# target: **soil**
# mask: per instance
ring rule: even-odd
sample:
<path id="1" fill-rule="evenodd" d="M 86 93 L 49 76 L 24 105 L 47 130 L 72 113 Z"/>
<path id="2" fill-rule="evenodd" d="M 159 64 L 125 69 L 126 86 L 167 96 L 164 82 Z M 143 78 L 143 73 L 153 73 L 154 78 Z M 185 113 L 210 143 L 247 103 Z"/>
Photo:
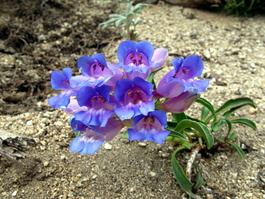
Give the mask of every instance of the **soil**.
<path id="1" fill-rule="evenodd" d="M 116 7 L 113 1 L 81 0 L 41 0 L 31 1 L 11 0 L 0 3 L 0 131 L 4 134 L 12 133 L 19 135 L 19 142 L 15 142 L 12 138 L 0 139 L 0 198 L 169 198 L 189 198 L 186 194 L 182 191 L 174 178 L 170 164 L 170 156 L 175 147 L 169 143 L 161 145 L 150 142 L 129 142 L 120 134 L 105 145 L 93 156 L 75 154 L 68 151 L 69 144 L 75 136 L 68 124 L 69 115 L 49 107 L 46 99 L 57 94 L 50 87 L 50 73 L 54 70 L 60 71 L 64 68 L 71 67 L 77 75 L 76 59 L 83 55 L 91 56 L 95 53 L 103 53 L 109 62 L 117 61 L 116 50 L 122 39 L 120 32 L 113 28 L 103 30 L 97 25 L 107 20 L 110 13 L 115 13 Z M 237 125 L 233 131 L 238 134 L 237 143 L 246 151 L 246 161 L 241 160 L 238 154 L 231 147 L 225 147 L 206 157 L 197 158 L 196 163 L 203 172 L 204 182 L 202 188 L 196 192 L 202 198 L 265 198 L 265 133 L 263 128 L 265 123 L 264 115 L 265 105 L 264 93 L 265 59 L 265 16 L 258 16 L 251 18 L 236 18 L 217 12 L 184 8 L 160 2 L 145 9 L 142 16 L 143 21 L 137 29 L 138 39 L 151 42 L 156 48 L 165 46 L 169 51 L 169 58 L 164 70 L 158 75 L 157 80 L 170 69 L 172 58 L 196 54 L 202 56 L 205 66 L 203 77 L 211 79 L 211 84 L 203 96 L 217 107 L 230 98 L 249 97 L 255 101 L 257 108 L 245 107 L 235 115 L 251 119 L 257 124 L 257 131 Z M 198 117 L 200 105 L 194 104 L 187 113 Z M 185 162 L 190 154 L 186 153 L 178 157 Z M 221 131 L 216 137 L 220 137 L 225 132 Z"/>

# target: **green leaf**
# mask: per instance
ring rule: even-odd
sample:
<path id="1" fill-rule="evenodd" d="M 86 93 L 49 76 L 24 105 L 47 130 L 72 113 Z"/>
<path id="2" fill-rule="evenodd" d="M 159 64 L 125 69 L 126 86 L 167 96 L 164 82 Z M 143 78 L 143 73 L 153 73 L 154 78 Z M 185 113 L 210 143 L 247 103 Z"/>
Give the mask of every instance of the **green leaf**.
<path id="1" fill-rule="evenodd" d="M 75 133 L 76 138 L 77 137 L 83 134 L 82 131 L 78 131 L 76 132 Z"/>
<path id="2" fill-rule="evenodd" d="M 214 142 L 214 138 L 212 134 L 210 132 L 206 125 L 200 122 L 198 122 L 191 120 L 188 119 L 184 119 L 178 124 L 174 130 L 175 131 L 179 132 L 187 128 L 192 128 L 196 130 L 199 134 L 199 135 L 203 137 L 207 146 L 208 150 L 209 149 L 213 146 Z"/>
<path id="3" fill-rule="evenodd" d="M 232 130 L 232 125 L 231 121 L 227 118 L 224 118 L 228 126 L 228 133 L 227 133 L 229 136 Z"/>
<path id="4" fill-rule="evenodd" d="M 228 140 L 229 142 L 235 139 L 237 135 L 235 133 L 231 133 L 229 137 L 228 136 Z"/>
<path id="5" fill-rule="evenodd" d="M 255 108 L 255 105 L 253 101 L 249 98 L 235 98 L 237 99 L 233 99 L 229 100 L 226 102 L 219 108 L 215 111 L 216 116 L 222 112 L 227 111 L 229 112 L 224 113 L 223 116 L 227 116 L 226 117 L 234 111 L 244 106 L 249 105 Z M 214 117 L 212 114 L 211 116 L 207 118 L 205 122 L 207 123 Z"/>
<path id="6" fill-rule="evenodd" d="M 154 91 L 156 89 L 156 85 L 154 79 L 154 75 L 159 71 L 163 69 L 161 68 L 157 70 L 150 73 L 146 80 L 147 81 L 153 84 L 154 85 L 154 89 L 153 87 Z"/>
<path id="7" fill-rule="evenodd" d="M 140 23 L 142 22 L 142 20 L 138 18 L 139 19 L 134 20 L 133 22 L 134 26 L 135 26 Z"/>
<path id="8" fill-rule="evenodd" d="M 122 19 L 118 19 L 115 23 L 116 28 L 117 27 L 121 25 L 119 24 L 121 24 L 126 20 L 124 18 L 120 18 Z"/>
<path id="9" fill-rule="evenodd" d="M 123 134 L 123 138 L 128 139 L 129 139 L 129 135 L 127 129 Z"/>
<path id="10" fill-rule="evenodd" d="M 167 124 L 167 126 L 168 130 L 172 130 L 177 126 L 177 122 L 172 121 L 168 121 Z"/>
<path id="11" fill-rule="evenodd" d="M 255 104 L 254 104 L 253 100 L 252 100 L 249 98 L 236 98 L 238 99 L 233 99 L 229 100 L 220 107 L 220 108 L 216 110 L 216 114 L 218 114 L 224 111 L 234 108 L 238 107 L 242 107 L 246 105 L 249 105 L 255 108 Z"/>
<path id="12" fill-rule="evenodd" d="M 187 119 L 187 117 L 184 112 L 180 113 L 172 113 L 173 121 L 179 122 L 178 123 L 184 119 Z"/>
<path id="13" fill-rule="evenodd" d="M 217 120 L 212 124 L 212 131 L 216 132 L 220 130 L 225 124 L 228 124 L 225 122 L 227 121 L 222 118 L 221 118 Z"/>
<path id="14" fill-rule="evenodd" d="M 243 118 L 239 118 L 239 119 L 230 120 L 232 124 L 233 123 L 238 123 L 246 125 L 250 127 L 254 130 L 257 130 L 256 124 L 251 120 Z"/>
<path id="15" fill-rule="evenodd" d="M 202 109 L 201 117 L 201 121 L 204 121 L 208 115 L 209 115 L 210 111 L 206 106 L 203 106 Z"/>
<path id="16" fill-rule="evenodd" d="M 192 191 L 192 185 L 182 168 L 178 162 L 176 158 L 176 153 L 180 150 L 178 150 L 174 152 L 171 159 L 171 163 L 173 170 L 174 175 L 181 188 L 188 194 L 192 197 L 195 197 L 195 195 Z"/>
<path id="17" fill-rule="evenodd" d="M 209 110 L 207 111 L 210 111 L 211 112 L 213 117 L 216 119 L 215 111 L 213 105 L 207 100 L 201 97 L 197 99 L 196 102 L 201 104 Z M 207 112 L 203 113 L 202 114 L 202 119 L 200 120 L 204 121 L 205 118 L 203 117 L 205 117 L 209 114 L 206 115 Z"/>
<path id="18" fill-rule="evenodd" d="M 194 189 L 198 190 L 202 185 L 203 183 L 203 179 L 202 172 L 199 171 L 196 176 L 196 182 L 194 186 Z"/>
<path id="19" fill-rule="evenodd" d="M 122 18 L 125 17 L 119 14 L 110 14 L 109 17 L 112 18 Z"/>
<path id="20" fill-rule="evenodd" d="M 244 159 L 245 161 L 245 156 L 244 152 L 241 148 L 241 147 L 234 143 L 228 142 L 230 145 L 234 147 L 239 154 L 243 161 Z"/>
<path id="21" fill-rule="evenodd" d="M 147 4 L 138 3 L 133 9 L 134 14 L 135 13 L 142 14 L 142 11 L 140 11 L 144 8 L 150 6 Z"/>
<path id="22" fill-rule="evenodd" d="M 132 9 L 133 5 L 132 7 L 133 2 L 130 2 L 127 7 L 126 12 L 126 13 L 130 13 Z"/>
<path id="23" fill-rule="evenodd" d="M 181 133 L 179 133 L 181 132 L 171 131 L 169 135 L 170 137 L 171 135 L 172 139 L 167 141 L 181 142 L 181 143 L 185 142 L 189 142 L 189 139 Z"/>

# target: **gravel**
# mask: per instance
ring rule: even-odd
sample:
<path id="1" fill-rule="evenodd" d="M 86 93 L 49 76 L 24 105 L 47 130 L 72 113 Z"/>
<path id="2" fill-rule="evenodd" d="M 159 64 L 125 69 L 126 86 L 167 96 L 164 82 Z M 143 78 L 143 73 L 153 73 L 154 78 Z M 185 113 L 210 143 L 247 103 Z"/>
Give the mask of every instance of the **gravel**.
<path id="1" fill-rule="evenodd" d="M 237 115 L 251 119 L 256 122 L 258 130 L 254 131 L 248 127 L 237 126 L 234 130 L 238 135 L 238 144 L 243 144 L 251 149 L 246 155 L 246 161 L 241 160 L 238 154 L 230 148 L 225 148 L 209 158 L 197 158 L 197 164 L 203 173 L 204 183 L 198 194 L 203 198 L 209 199 L 214 198 L 238 199 L 245 198 L 265 198 L 265 135 L 264 128 L 265 120 L 264 116 L 265 106 L 264 90 L 265 80 L 265 20 L 264 16 L 257 16 L 253 18 L 236 18 L 222 14 L 161 4 L 144 9 L 143 21 L 138 28 L 139 40 L 146 40 L 152 43 L 156 47 L 164 47 L 168 49 L 170 55 L 166 67 L 158 74 L 157 81 L 168 71 L 172 69 L 171 62 L 172 58 L 194 54 L 200 55 L 204 59 L 205 68 L 203 76 L 211 79 L 210 87 L 202 95 L 217 107 L 230 98 L 243 97 L 250 97 L 255 101 L 257 108 L 244 107 Z M 170 143 L 166 143 L 161 146 L 155 143 L 147 142 L 126 142 L 121 134 L 106 144 L 93 156 L 74 154 L 69 151 L 68 146 L 74 135 L 67 122 L 69 116 L 60 110 L 50 110 L 46 100 L 37 102 L 42 111 L 32 111 L 17 115 L 0 115 L 0 126 L 1 130 L 33 138 L 37 144 L 24 151 L 28 157 L 12 160 L 3 157 L 0 169 L 1 178 L 0 198 L 135 198 L 189 198 L 179 187 L 173 176 L 170 164 L 170 156 L 174 147 Z M 120 40 L 112 42 L 104 48 L 104 53 L 109 61 L 117 61 L 115 52 Z M 194 104 L 188 112 L 194 116 L 199 116 L 199 105 Z M 40 46 L 44 50 L 48 50 L 51 46 L 47 43 Z M 7 63 L 15 61 L 8 54 L 5 59 Z M 39 35 L 38 40 L 45 40 L 45 35 Z M 35 74 L 28 71 L 34 79 Z M 79 9 L 75 12 L 81 12 L 86 10 Z M 178 157 L 185 160 L 185 155 Z M 47 98 L 53 96 L 49 94 Z"/>

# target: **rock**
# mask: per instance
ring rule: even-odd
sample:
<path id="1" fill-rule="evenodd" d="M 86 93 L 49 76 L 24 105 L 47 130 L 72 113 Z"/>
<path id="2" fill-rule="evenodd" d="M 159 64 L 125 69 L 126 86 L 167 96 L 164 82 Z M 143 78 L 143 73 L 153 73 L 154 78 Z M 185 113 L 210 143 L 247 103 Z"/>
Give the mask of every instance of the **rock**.
<path id="1" fill-rule="evenodd" d="M 105 149 L 107 150 L 111 150 L 112 149 L 112 145 L 108 143 L 107 142 L 104 146 Z"/>
<path id="2" fill-rule="evenodd" d="M 145 142 L 140 142 L 139 141 L 138 146 L 145 147 L 147 146 L 147 143 Z"/>
<path id="3" fill-rule="evenodd" d="M 257 109 L 256 109 L 252 107 L 249 109 L 249 113 L 252 115 L 253 115 L 257 113 Z"/>
<path id="4" fill-rule="evenodd" d="M 150 174 L 152 177 L 156 176 L 157 174 L 156 173 L 151 171 Z"/>

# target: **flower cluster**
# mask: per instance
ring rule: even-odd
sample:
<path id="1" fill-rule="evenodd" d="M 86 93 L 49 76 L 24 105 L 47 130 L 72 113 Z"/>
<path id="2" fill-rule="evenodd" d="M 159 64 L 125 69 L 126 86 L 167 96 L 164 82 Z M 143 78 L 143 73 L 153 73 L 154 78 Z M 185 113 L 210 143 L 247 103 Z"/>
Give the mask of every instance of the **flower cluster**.
<path id="1" fill-rule="evenodd" d="M 176 113 L 180 113 L 186 110 L 199 97 L 198 93 L 204 91 L 207 87 L 209 83 L 209 79 L 194 80 L 202 74 L 203 66 L 201 58 L 196 55 L 192 55 L 185 58 L 176 58 L 172 60 L 174 68 L 164 76 L 158 84 L 156 89 L 153 79 L 149 78 L 165 64 L 169 52 L 164 48 L 159 48 L 155 50 L 152 44 L 146 41 L 142 41 L 138 43 L 129 40 L 121 43 L 118 48 L 117 52 L 119 63 L 112 64 L 107 62 L 103 54 L 96 54 L 91 57 L 87 56 L 83 56 L 78 59 L 77 65 L 81 73 L 81 76 L 72 76 L 72 70 L 66 67 L 63 72 L 53 71 L 51 74 L 51 84 L 54 90 L 63 90 L 57 96 L 49 98 L 49 105 L 55 108 L 60 108 L 72 115 L 70 122 L 72 129 L 77 132 L 82 132 L 82 134 L 74 139 L 70 145 L 71 152 L 78 152 L 82 154 L 94 154 L 104 142 L 113 139 L 124 126 L 128 127 L 129 140 L 145 140 L 154 141 L 161 144 L 165 141 L 170 131 L 166 130 L 167 124 L 167 117 L 166 112 Z"/>

